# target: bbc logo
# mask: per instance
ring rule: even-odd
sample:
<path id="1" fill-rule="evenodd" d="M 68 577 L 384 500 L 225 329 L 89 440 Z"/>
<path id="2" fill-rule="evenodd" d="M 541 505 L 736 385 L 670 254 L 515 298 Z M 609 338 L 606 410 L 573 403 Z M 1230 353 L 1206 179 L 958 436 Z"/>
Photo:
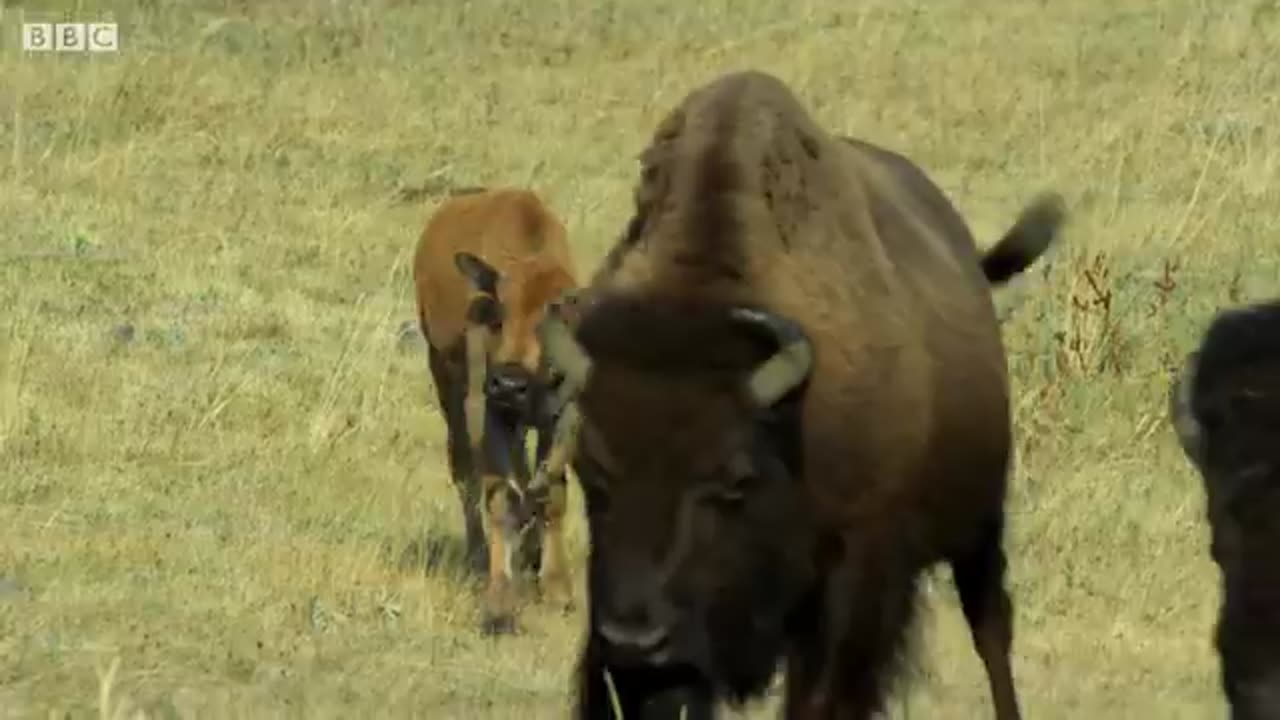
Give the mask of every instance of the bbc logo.
<path id="1" fill-rule="evenodd" d="M 24 50 L 31 52 L 117 52 L 119 48 L 119 36 L 117 23 L 22 23 L 22 45 Z"/>

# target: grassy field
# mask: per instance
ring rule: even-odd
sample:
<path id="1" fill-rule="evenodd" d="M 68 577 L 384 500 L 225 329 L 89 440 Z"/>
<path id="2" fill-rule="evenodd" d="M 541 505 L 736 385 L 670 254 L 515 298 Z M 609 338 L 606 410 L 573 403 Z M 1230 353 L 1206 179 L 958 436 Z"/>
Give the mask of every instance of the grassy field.
<path id="1" fill-rule="evenodd" d="M 461 530 L 443 459 L 443 432 L 420 343 L 400 328 L 413 314 L 407 259 L 424 220 L 449 185 L 512 184 L 535 187 L 566 220 L 584 272 L 593 269 L 628 217 L 637 156 L 660 116 L 693 87 L 724 71 L 752 67 L 782 76 L 829 129 L 878 141 L 917 158 L 952 195 L 983 243 L 991 243 L 1035 190 L 1053 186 L 1067 195 L 1073 215 L 1064 246 L 1043 268 L 1002 293 L 1019 437 L 1008 543 L 1017 616 L 1015 669 L 1027 718 L 1224 718 L 1210 634 L 1218 597 L 1198 481 L 1178 451 L 1163 410 L 1168 374 L 1216 308 L 1280 290 L 1278 8 L 1276 1 L 1092 0 L 1064 3 L 958 0 L 704 0 L 471 0 L 135 3 L 7 2 L 0 18 L 0 704 L 0 717 L 287 717 L 564 718 L 582 619 L 532 604 L 522 612 L 523 634 L 494 641 L 477 636 L 474 592 L 421 549 Z M 917 673 L 893 717 L 982 718 L 989 713 L 986 686 L 945 570 L 930 582 Z M 118 55 L 22 54 L 18 26 L 22 20 L 115 18 L 122 30 Z M 575 516 L 570 539 L 581 558 L 583 525 Z M 770 717 L 769 702 L 746 714 Z"/>

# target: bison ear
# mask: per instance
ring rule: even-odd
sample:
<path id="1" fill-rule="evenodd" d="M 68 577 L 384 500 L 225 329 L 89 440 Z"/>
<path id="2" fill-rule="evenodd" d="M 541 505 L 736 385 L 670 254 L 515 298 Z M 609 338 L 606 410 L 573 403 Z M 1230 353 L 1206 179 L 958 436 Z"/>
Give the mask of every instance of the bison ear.
<path id="1" fill-rule="evenodd" d="M 454 256 L 455 264 L 460 273 L 470 281 L 476 289 L 486 294 L 495 295 L 497 283 L 499 276 L 498 272 L 489 264 L 475 255 L 465 251 L 459 251 Z"/>

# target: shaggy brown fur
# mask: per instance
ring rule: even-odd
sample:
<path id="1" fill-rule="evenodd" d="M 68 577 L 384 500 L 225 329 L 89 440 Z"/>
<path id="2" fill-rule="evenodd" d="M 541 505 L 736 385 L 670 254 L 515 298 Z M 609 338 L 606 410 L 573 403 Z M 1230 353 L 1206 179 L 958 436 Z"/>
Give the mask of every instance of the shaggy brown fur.
<path id="1" fill-rule="evenodd" d="M 565 491 L 563 470 L 544 474 L 540 503 L 525 501 L 530 477 L 524 446 L 527 427 L 538 428 L 536 459 L 540 464 L 551 450 L 550 390 L 535 330 L 549 303 L 578 284 L 563 225 L 531 191 L 517 189 L 473 190 L 450 198 L 435 211 L 420 236 L 414 261 L 414 278 L 421 329 L 428 342 L 430 368 L 447 425 L 449 465 L 463 505 L 469 560 L 474 571 L 488 573 L 483 625 L 489 630 L 509 630 L 513 624 L 511 585 L 513 565 L 540 569 L 543 590 L 568 607 L 571 598 L 563 535 Z M 541 519 L 524 532 L 534 515 Z"/>
<path id="2" fill-rule="evenodd" d="M 613 718 L 605 670 L 627 717 L 676 717 L 682 704 L 693 718 L 711 717 L 714 698 L 740 701 L 761 694 L 780 663 L 787 669 L 787 718 L 870 718 L 883 704 L 909 622 L 919 572 L 938 561 L 950 562 L 1001 720 L 1019 717 L 1009 658 L 1012 613 L 1003 585 L 1003 503 L 1011 452 L 1006 363 L 989 287 L 1023 270 L 1048 247 L 1064 219 L 1060 198 L 1047 195 L 1031 205 L 995 249 L 981 257 L 965 225 L 937 188 L 903 157 L 854 141 L 840 141 L 818 127 L 783 82 L 764 73 L 732 73 L 690 94 L 662 123 L 644 154 L 635 218 L 590 285 L 574 331 L 551 315 L 541 328 L 547 358 L 564 372 L 566 393 L 575 392 L 580 421 L 575 468 L 585 491 L 591 540 L 589 633 L 579 667 L 579 717 Z"/>
<path id="3" fill-rule="evenodd" d="M 1280 459 L 1280 300 L 1223 311 L 1214 318 L 1196 351 L 1191 354 L 1181 375 L 1171 386 L 1171 417 L 1186 455 L 1202 478 L 1208 500 L 1208 517 L 1212 532 L 1211 554 L 1222 573 L 1223 599 L 1215 635 L 1221 660 L 1222 684 L 1231 706 L 1232 720 L 1272 720 L 1280 716 Z"/>

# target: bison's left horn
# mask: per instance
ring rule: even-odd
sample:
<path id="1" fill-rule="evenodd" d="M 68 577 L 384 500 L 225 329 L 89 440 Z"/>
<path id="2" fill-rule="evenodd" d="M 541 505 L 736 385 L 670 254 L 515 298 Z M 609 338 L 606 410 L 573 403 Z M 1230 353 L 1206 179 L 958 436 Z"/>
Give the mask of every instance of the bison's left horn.
<path id="1" fill-rule="evenodd" d="M 769 407 L 803 382 L 811 372 L 813 364 L 813 352 L 811 343 L 802 328 L 794 321 L 778 315 L 755 309 L 739 307 L 731 310 L 733 320 L 768 333 L 777 343 L 779 351 L 754 370 L 747 382 L 747 389 L 752 400 L 759 407 Z"/>
<path id="2" fill-rule="evenodd" d="M 548 312 L 538 326 L 537 333 L 544 357 L 548 363 L 564 375 L 562 392 L 566 398 L 570 398 L 585 387 L 591 371 L 592 363 L 591 359 L 574 337 L 572 332 L 563 319 L 555 312 Z"/>

